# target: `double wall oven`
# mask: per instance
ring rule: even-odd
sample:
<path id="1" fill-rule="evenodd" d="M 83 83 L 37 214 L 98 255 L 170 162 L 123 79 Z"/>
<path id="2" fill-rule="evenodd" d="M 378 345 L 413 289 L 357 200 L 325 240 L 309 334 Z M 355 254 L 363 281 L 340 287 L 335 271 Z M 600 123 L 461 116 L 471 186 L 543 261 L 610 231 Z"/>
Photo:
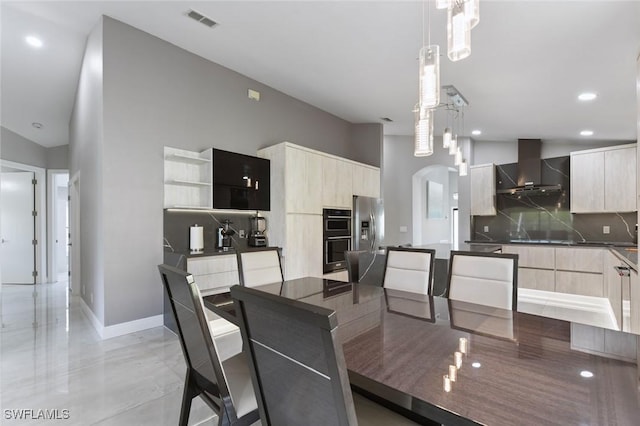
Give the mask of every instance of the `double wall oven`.
<path id="1" fill-rule="evenodd" d="M 346 269 L 346 265 L 344 252 L 351 249 L 351 210 L 333 209 L 323 209 L 323 273 Z"/>

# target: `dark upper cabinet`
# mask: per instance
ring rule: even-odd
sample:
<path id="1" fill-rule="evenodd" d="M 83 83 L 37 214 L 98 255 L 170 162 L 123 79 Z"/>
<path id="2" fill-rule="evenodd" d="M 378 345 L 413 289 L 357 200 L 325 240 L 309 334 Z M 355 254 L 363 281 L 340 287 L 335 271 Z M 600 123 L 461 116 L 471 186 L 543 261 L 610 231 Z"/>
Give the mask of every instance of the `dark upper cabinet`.
<path id="1" fill-rule="evenodd" d="M 270 160 L 216 149 L 213 149 L 213 208 L 228 209 L 255 210 L 270 211 Z"/>

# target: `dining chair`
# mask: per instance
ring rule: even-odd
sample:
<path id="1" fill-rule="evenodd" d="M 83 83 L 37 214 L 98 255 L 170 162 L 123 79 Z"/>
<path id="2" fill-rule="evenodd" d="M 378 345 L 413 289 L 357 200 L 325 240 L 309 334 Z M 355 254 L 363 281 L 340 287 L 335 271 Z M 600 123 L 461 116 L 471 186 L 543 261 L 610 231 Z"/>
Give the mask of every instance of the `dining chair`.
<path id="1" fill-rule="evenodd" d="M 168 296 L 177 327 L 179 338 L 187 366 L 179 423 L 181 425 L 187 425 L 193 398 L 200 396 L 218 415 L 220 425 L 251 425 L 259 419 L 256 399 L 247 364 L 247 355 L 242 352 L 224 361 L 220 360 L 214 340 L 209 329 L 202 300 L 192 275 L 187 272 L 168 265 L 158 265 L 165 290 Z"/>
<path id="2" fill-rule="evenodd" d="M 366 252 L 361 250 L 349 250 L 344 252 L 348 275 L 348 281 L 352 283 L 358 283 L 360 278 L 359 261 L 360 255 Z"/>
<path id="3" fill-rule="evenodd" d="M 383 280 L 383 287 L 386 288 L 406 291 L 423 294 L 431 294 L 435 255 L 435 249 L 427 249 L 403 247 L 388 247 L 386 253 L 386 259 Z"/>
<path id="4" fill-rule="evenodd" d="M 271 283 L 284 281 L 283 276 L 280 254 L 280 248 L 276 247 L 266 247 L 244 252 L 238 252 L 238 264 L 240 284 L 247 287 L 253 287 Z"/>
<path id="5" fill-rule="evenodd" d="M 335 311 L 246 287 L 232 286 L 231 293 L 239 316 L 242 335 L 250 361 L 251 375 L 256 391 L 262 426 L 317 425 L 355 425 L 359 423 L 369 425 L 409 425 L 414 423 L 402 416 L 351 392 L 341 342 L 337 341 L 337 320 Z"/>
<path id="6" fill-rule="evenodd" d="M 451 251 L 447 286 L 446 297 L 452 300 L 456 300 L 510 310 L 517 310 L 517 288 L 518 254 L 485 253 L 462 251 Z"/>
<path id="7" fill-rule="evenodd" d="M 517 313 L 509 309 L 500 309 L 489 306 L 448 299 L 449 315 L 451 328 L 469 332 L 473 334 L 489 336 L 513 341 L 517 341 Z"/>

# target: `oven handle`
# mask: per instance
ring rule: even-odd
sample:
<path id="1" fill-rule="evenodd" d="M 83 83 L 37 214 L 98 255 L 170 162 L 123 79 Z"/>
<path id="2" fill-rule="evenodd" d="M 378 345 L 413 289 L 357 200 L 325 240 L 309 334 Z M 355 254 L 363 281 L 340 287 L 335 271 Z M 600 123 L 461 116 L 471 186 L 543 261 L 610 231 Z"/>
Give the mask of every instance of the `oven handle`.
<path id="1" fill-rule="evenodd" d="M 324 217 L 326 218 L 324 219 L 340 219 L 351 220 L 351 216 L 350 215 L 346 216 L 337 216 L 329 215 Z"/>
<path id="2" fill-rule="evenodd" d="M 325 237 L 326 240 L 332 240 L 349 239 L 349 241 L 351 237 L 349 236 L 335 236 L 331 237 Z"/>

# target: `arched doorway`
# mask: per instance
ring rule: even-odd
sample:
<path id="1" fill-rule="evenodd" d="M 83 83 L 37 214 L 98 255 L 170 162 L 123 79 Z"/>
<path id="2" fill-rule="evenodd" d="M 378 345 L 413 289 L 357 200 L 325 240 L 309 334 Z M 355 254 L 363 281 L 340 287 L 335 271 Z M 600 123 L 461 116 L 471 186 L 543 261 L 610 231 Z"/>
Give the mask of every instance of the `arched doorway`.
<path id="1" fill-rule="evenodd" d="M 457 215 L 453 213 L 458 211 L 458 170 L 442 165 L 432 165 L 422 168 L 412 176 L 412 203 L 413 245 L 417 246 L 429 244 L 442 243 L 452 244 L 455 249 L 457 245 Z"/>

